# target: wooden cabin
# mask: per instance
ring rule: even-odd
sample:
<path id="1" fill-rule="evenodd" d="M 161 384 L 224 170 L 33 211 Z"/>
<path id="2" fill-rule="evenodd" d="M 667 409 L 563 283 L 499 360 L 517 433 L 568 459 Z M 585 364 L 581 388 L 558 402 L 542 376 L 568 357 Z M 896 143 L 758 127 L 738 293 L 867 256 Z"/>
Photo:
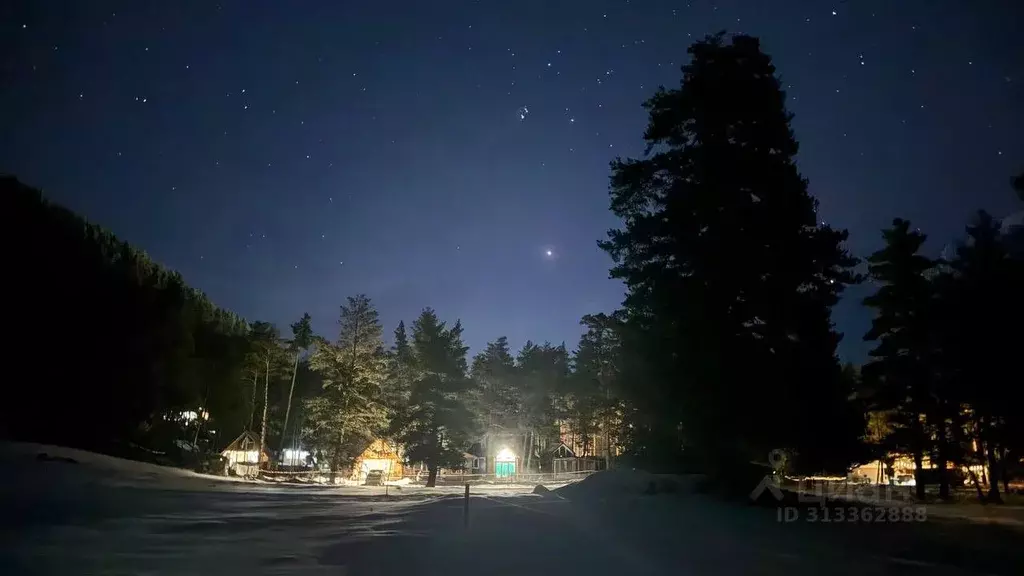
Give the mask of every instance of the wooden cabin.
<path id="1" fill-rule="evenodd" d="M 384 439 L 378 438 L 371 441 L 354 461 L 349 479 L 362 483 L 371 471 L 380 470 L 385 481 L 401 479 L 404 473 L 403 456 L 399 447 L 395 444 Z"/>
<path id="2" fill-rule="evenodd" d="M 258 436 L 248 430 L 243 432 L 221 452 L 221 456 L 227 460 L 225 470 L 225 475 L 248 476 L 255 476 L 261 467 L 269 463 L 270 459 L 269 453 L 264 449 L 260 449 Z"/>
<path id="3" fill-rule="evenodd" d="M 549 454 L 551 461 L 551 471 L 555 476 L 562 475 L 572 476 L 579 473 L 596 471 L 604 468 L 604 464 L 603 459 L 597 458 L 577 457 L 575 453 L 568 445 L 563 442 L 556 446 Z"/>

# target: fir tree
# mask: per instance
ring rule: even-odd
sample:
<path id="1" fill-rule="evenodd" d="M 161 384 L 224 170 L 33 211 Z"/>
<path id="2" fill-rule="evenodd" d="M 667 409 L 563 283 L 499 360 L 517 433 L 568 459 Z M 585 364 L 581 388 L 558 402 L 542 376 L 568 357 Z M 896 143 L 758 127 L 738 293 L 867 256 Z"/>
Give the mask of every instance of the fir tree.
<path id="1" fill-rule="evenodd" d="M 752 459 L 764 460 L 771 449 L 783 448 L 798 452 L 808 468 L 820 467 L 849 430 L 836 426 L 832 415 L 847 408 L 836 350 L 839 339 L 830 322 L 830 310 L 844 286 L 856 279 L 849 269 L 855 263 L 842 246 L 847 234 L 819 221 L 817 206 L 794 162 L 798 148 L 775 69 L 756 38 L 740 35 L 728 41 L 721 34 L 693 44 L 679 89 L 661 89 L 644 104 L 649 113 L 647 157 L 612 162 L 611 209 L 625 224 L 600 245 L 613 257 L 612 276 L 626 282 L 625 314 L 632 326 L 628 353 L 637 355 L 645 377 L 644 399 L 653 444 L 663 447 L 658 459 L 665 463 L 685 449 L 713 469 Z"/>
<path id="2" fill-rule="evenodd" d="M 878 342 L 870 354 L 872 359 L 863 369 L 863 377 L 872 390 L 872 409 L 889 414 L 888 425 L 894 429 L 880 440 L 887 450 L 912 454 L 915 463 L 917 492 L 919 499 L 924 497 L 925 482 L 919 473 L 923 468 L 923 458 L 929 452 L 931 432 L 928 425 L 937 426 L 939 434 L 945 435 L 944 419 L 940 418 L 934 398 L 936 375 L 932 362 L 931 323 L 929 312 L 934 306 L 934 288 L 928 276 L 935 264 L 919 252 L 926 239 L 925 234 L 910 230 L 910 221 L 895 219 L 891 228 L 883 231 L 885 246 L 868 258 L 870 278 L 880 286 L 876 293 L 866 298 L 864 304 L 878 311 L 864 340 Z"/>
<path id="3" fill-rule="evenodd" d="M 480 389 L 479 410 L 486 432 L 498 434 L 518 431 L 520 400 L 515 380 L 516 376 L 515 361 L 510 351 L 507 337 L 502 336 L 486 345 L 486 349 L 474 356 L 471 368 L 471 375 Z"/>
<path id="4" fill-rule="evenodd" d="M 404 446 L 409 461 L 425 463 L 428 469 L 427 487 L 434 487 L 439 469 L 447 467 L 461 467 L 464 463 L 463 455 L 477 435 L 478 428 L 475 416 L 468 406 L 468 398 L 473 392 L 472 380 L 467 376 L 466 348 L 463 344 L 461 323 L 457 322 L 450 328 L 440 321 L 432 309 L 426 308 L 412 325 L 412 350 L 415 361 L 416 378 L 412 383 L 408 406 L 393 423 L 398 442 Z"/>
<path id="5" fill-rule="evenodd" d="M 607 465 L 611 468 L 614 449 L 619 439 L 621 427 L 622 409 L 616 390 L 620 360 L 620 319 L 601 313 L 594 315 L 585 315 L 579 323 L 587 329 L 581 337 L 574 358 L 574 371 L 571 378 L 571 393 L 570 420 L 578 430 L 585 443 L 599 436 L 603 438 L 603 452 L 597 455 L 605 457 Z"/>
<path id="6" fill-rule="evenodd" d="M 517 356 L 517 385 L 520 402 L 520 424 L 524 439 L 524 468 L 530 470 L 541 449 L 549 443 L 557 442 L 558 430 L 555 422 L 559 414 L 555 402 L 556 398 L 564 394 L 567 388 L 569 369 L 569 355 L 564 344 L 554 346 L 547 342 L 540 346 L 528 340 Z"/>
<path id="7" fill-rule="evenodd" d="M 394 332 L 394 342 L 392 348 L 389 352 L 389 375 L 385 392 L 386 403 L 392 413 L 392 418 L 408 404 L 411 384 L 415 378 L 415 359 L 412 348 L 409 342 L 404 321 L 400 321 Z"/>
<path id="8" fill-rule="evenodd" d="M 382 432 L 386 425 L 386 412 L 383 403 L 382 387 L 387 376 L 387 361 L 382 340 L 382 329 L 377 313 L 368 297 L 362 294 L 349 298 L 346 305 L 341 306 L 339 337 L 335 344 L 319 338 L 310 359 L 310 367 L 321 376 L 323 384 L 322 394 L 307 401 L 307 438 L 312 445 L 327 455 L 330 462 L 332 475 L 356 456 L 356 447 Z"/>
<path id="9" fill-rule="evenodd" d="M 1019 353 L 1024 347 L 1021 331 L 1009 328 L 1024 325 L 1024 309 L 1021 305 L 1021 289 L 1024 284 L 1024 263 L 1010 257 L 1000 231 L 1000 223 L 982 211 L 967 229 L 969 240 L 959 247 L 943 289 L 946 322 L 943 337 L 946 342 L 942 362 L 953 367 L 948 370 L 956 388 L 970 408 L 972 433 L 980 454 L 979 463 L 987 464 L 989 479 L 988 502 L 1001 502 L 998 483 L 1020 427 L 1019 403 L 1012 400 L 1020 398 L 1019 387 L 1008 385 L 1007 375 L 1020 373 Z"/>

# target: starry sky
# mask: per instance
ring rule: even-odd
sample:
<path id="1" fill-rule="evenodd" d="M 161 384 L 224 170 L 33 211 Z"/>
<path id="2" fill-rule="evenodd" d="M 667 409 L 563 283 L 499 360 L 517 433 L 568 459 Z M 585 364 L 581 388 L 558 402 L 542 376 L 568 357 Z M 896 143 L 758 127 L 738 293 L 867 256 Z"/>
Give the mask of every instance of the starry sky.
<path id="1" fill-rule="evenodd" d="M 318 332 L 334 337 L 339 305 L 348 294 L 367 293 L 379 308 L 386 332 L 431 305 L 443 319 L 462 319 L 471 353 L 501 334 L 516 348 L 527 340 L 576 343 L 580 315 L 617 308 L 624 288 L 607 278 L 610 260 L 595 244 L 616 221 L 608 210 L 609 160 L 642 154 L 646 115 L 640 105 L 659 85 L 677 86 L 689 43 L 718 30 L 756 34 L 779 68 L 801 148 L 798 163 L 830 224 L 850 229 L 850 250 L 863 257 L 879 245 L 880 231 L 895 215 L 909 218 L 931 236 L 933 253 L 957 237 L 972 211 L 983 206 L 999 217 L 1020 208 L 1007 181 L 1024 167 L 1024 11 L 1017 0 L 701 0 L 417 1 L 239 0 L 162 2 L 16 0 L 0 9 L 0 171 L 11 173 L 171 266 L 223 308 L 283 327 L 308 311 Z M 858 306 L 859 287 L 834 312 L 846 358 L 862 358 L 868 315 Z"/>

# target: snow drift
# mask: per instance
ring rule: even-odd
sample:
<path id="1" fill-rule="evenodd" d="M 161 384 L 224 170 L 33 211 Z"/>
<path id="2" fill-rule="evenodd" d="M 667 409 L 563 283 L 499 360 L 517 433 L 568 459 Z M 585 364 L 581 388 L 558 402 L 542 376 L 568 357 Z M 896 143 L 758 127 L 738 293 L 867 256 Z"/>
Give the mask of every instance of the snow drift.
<path id="1" fill-rule="evenodd" d="M 0 461 L 9 472 L 6 482 L 19 481 L 29 484 L 51 480 L 79 484 L 97 484 L 119 487 L 141 487 L 182 490 L 209 490 L 232 484 L 253 482 L 248 480 L 202 474 L 192 471 L 125 459 L 67 447 L 29 443 L 1 443 L 0 448 Z"/>
<path id="2" fill-rule="evenodd" d="M 564 486 L 553 491 L 557 495 L 567 499 L 602 499 L 633 496 L 684 493 L 691 491 L 699 476 L 683 476 L 667 474 L 656 474 L 634 469 L 614 469 L 594 473 L 575 483 Z"/>

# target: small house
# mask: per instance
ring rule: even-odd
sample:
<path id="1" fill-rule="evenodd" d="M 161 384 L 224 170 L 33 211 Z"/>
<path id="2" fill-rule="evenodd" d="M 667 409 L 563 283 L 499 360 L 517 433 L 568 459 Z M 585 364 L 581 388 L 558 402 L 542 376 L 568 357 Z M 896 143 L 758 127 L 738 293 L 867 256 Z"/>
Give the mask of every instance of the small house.
<path id="1" fill-rule="evenodd" d="M 494 458 L 494 472 L 496 478 L 511 478 L 516 476 L 519 467 L 517 466 L 519 459 L 513 451 L 507 447 L 502 447 L 496 454 Z"/>
<path id="2" fill-rule="evenodd" d="M 464 469 L 466 473 L 474 475 L 483 475 L 487 473 L 487 459 L 484 455 L 484 450 L 480 443 L 475 443 L 463 454 L 464 458 Z"/>
<path id="3" fill-rule="evenodd" d="M 550 453 L 552 473 L 556 475 L 571 475 L 583 472 L 590 472 L 602 469 L 603 460 L 596 458 L 583 458 L 577 457 L 573 450 L 564 442 L 557 445 Z"/>
<path id="4" fill-rule="evenodd" d="M 221 456 L 227 460 L 225 471 L 227 475 L 248 476 L 255 476 L 262 465 L 267 464 L 270 460 L 269 454 L 265 449 L 261 449 L 259 439 L 253 432 L 246 430 L 232 442 L 221 452 Z"/>
<path id="5" fill-rule="evenodd" d="M 401 479 L 404 473 L 403 456 L 397 445 L 382 438 L 378 438 L 369 442 L 367 446 L 353 462 L 350 479 L 362 483 L 367 477 L 371 471 L 380 471 L 384 481 Z"/>

